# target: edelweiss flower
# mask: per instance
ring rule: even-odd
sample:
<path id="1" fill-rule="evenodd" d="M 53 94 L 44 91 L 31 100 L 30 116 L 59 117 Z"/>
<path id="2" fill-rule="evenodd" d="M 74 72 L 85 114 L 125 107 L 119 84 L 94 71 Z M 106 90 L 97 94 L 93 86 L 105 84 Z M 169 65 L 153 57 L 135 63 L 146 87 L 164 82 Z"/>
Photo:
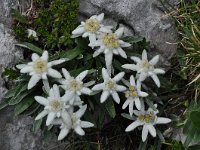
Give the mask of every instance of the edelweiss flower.
<path id="1" fill-rule="evenodd" d="M 141 108 L 141 104 L 140 97 L 145 97 L 149 95 L 145 92 L 142 92 L 141 89 L 141 82 L 139 81 L 138 80 L 136 85 L 135 82 L 135 80 L 133 76 L 134 75 L 130 76 L 130 83 L 126 82 L 125 84 L 130 88 L 125 92 L 125 95 L 127 99 L 123 105 L 122 108 L 125 109 L 129 104 L 129 112 L 132 117 L 133 111 L 133 107 L 135 102 L 135 104 L 137 109 L 140 110 Z"/>
<path id="2" fill-rule="evenodd" d="M 110 77 L 106 69 L 104 68 L 102 68 L 102 76 L 104 80 L 104 83 L 101 83 L 96 85 L 91 89 L 95 91 L 102 90 L 103 90 L 102 94 L 100 99 L 101 103 L 105 102 L 109 96 L 109 95 L 113 95 L 112 96 L 115 102 L 119 104 L 120 103 L 120 99 L 118 93 L 116 92 L 122 92 L 126 90 L 126 88 L 125 87 L 121 85 L 117 85 L 117 81 L 118 82 L 123 78 L 124 74 L 124 72 L 121 72 L 118 74 L 113 78 Z"/>
<path id="3" fill-rule="evenodd" d="M 62 77 L 60 73 L 54 69 L 53 70 L 52 66 L 60 64 L 64 62 L 65 61 L 64 59 L 56 60 L 49 62 L 48 61 L 48 52 L 46 51 L 45 50 L 40 58 L 36 53 L 33 53 L 32 56 L 32 62 L 30 62 L 27 64 L 20 64 L 16 66 L 18 69 L 22 69 L 19 71 L 22 73 L 29 73 L 29 74 L 31 77 L 28 84 L 28 89 L 30 89 L 34 87 L 40 79 L 47 80 L 47 75 L 52 77 L 55 78 L 60 78 Z"/>
<path id="4" fill-rule="evenodd" d="M 36 32 L 35 31 L 31 29 L 27 29 L 28 34 L 28 38 L 32 37 L 37 41 L 38 41 L 38 37 Z"/>
<path id="5" fill-rule="evenodd" d="M 154 110 L 150 108 L 146 111 L 144 109 L 144 108 L 140 111 L 134 110 L 133 114 L 134 113 L 137 117 L 137 120 L 135 121 L 126 128 L 125 131 L 128 132 L 133 130 L 137 127 L 139 126 L 143 126 L 142 133 L 142 139 L 143 143 L 147 138 L 148 134 L 148 132 L 154 137 L 156 137 L 156 130 L 154 126 L 154 125 L 159 124 L 166 124 L 172 121 L 171 120 L 171 119 L 163 117 L 157 117 L 157 115 L 155 115 L 159 112 L 158 111 L 154 111 Z M 157 105 L 153 105 L 156 107 L 157 107 Z"/>
<path id="6" fill-rule="evenodd" d="M 79 119 L 84 115 L 84 114 L 87 108 L 87 105 L 85 105 L 81 107 L 77 112 L 70 114 L 70 118 L 69 120 L 68 116 L 63 116 L 65 117 L 62 121 L 61 119 L 54 122 L 54 124 L 61 124 L 61 129 L 60 133 L 58 137 L 58 140 L 61 140 L 65 138 L 68 134 L 71 129 L 72 129 L 78 134 L 82 136 L 86 134 L 85 133 L 83 129 L 81 128 L 89 128 L 94 126 L 94 124 L 90 122 L 86 121 L 83 121 Z"/>
<path id="7" fill-rule="evenodd" d="M 163 74 L 166 72 L 162 69 L 158 68 L 154 68 L 154 67 L 157 63 L 159 60 L 159 55 L 154 56 L 149 62 L 147 58 L 147 54 L 146 50 L 143 50 L 142 56 L 142 60 L 138 57 L 132 56 L 131 59 L 136 62 L 136 66 L 135 64 L 126 64 L 121 66 L 124 68 L 129 69 L 135 71 L 139 74 L 139 80 L 142 81 L 144 81 L 149 75 L 152 78 L 157 86 L 160 87 L 160 82 L 157 76 L 157 74 Z"/>
<path id="8" fill-rule="evenodd" d="M 127 56 L 125 52 L 122 48 L 131 46 L 132 45 L 121 40 L 120 39 L 121 36 L 123 35 L 124 29 L 125 28 L 121 27 L 113 33 L 106 33 L 101 35 L 99 39 L 95 42 L 90 43 L 89 46 L 96 47 L 94 46 L 99 46 L 100 48 L 95 51 L 93 55 L 93 57 L 95 57 L 102 53 L 106 54 L 105 55 L 106 68 L 110 70 L 112 62 L 113 56 L 113 54 L 122 56 L 123 58 L 127 58 Z"/>
<path id="9" fill-rule="evenodd" d="M 88 88 L 87 87 L 87 82 L 85 85 L 82 80 L 85 78 L 88 73 L 88 70 L 86 70 L 82 72 L 75 78 L 71 76 L 69 72 L 65 69 L 63 67 L 62 71 L 65 78 L 66 79 L 61 79 L 58 81 L 62 84 L 61 86 L 65 91 L 65 96 L 68 101 L 69 99 L 69 101 L 71 105 L 78 102 L 81 102 L 80 96 L 81 94 L 85 94 L 90 95 L 92 91 Z"/>
<path id="10" fill-rule="evenodd" d="M 35 100 L 42 105 L 45 106 L 43 111 L 39 114 L 37 116 L 35 119 L 36 120 L 38 120 L 42 118 L 47 115 L 48 115 L 47 117 L 46 124 L 47 126 L 51 124 L 56 117 L 60 117 L 64 119 L 67 117 L 70 119 L 68 116 L 69 116 L 68 112 L 65 110 L 71 106 L 66 105 L 66 101 L 67 101 L 64 96 L 60 97 L 60 93 L 59 88 L 57 85 L 53 85 L 53 89 L 52 87 L 49 92 L 49 97 L 45 98 L 40 96 L 35 96 Z"/>
<path id="11" fill-rule="evenodd" d="M 90 43 L 92 43 L 96 41 L 98 35 L 102 33 L 110 33 L 112 32 L 111 29 L 113 27 L 109 26 L 105 26 L 102 24 L 100 23 L 103 21 L 104 17 L 104 13 L 103 13 L 99 15 L 94 15 L 92 16 L 84 22 L 81 22 L 81 26 L 80 24 L 74 31 L 72 31 L 73 36 L 72 34 L 73 39 L 74 38 L 81 36 L 85 38 L 85 37 L 89 37 Z"/>

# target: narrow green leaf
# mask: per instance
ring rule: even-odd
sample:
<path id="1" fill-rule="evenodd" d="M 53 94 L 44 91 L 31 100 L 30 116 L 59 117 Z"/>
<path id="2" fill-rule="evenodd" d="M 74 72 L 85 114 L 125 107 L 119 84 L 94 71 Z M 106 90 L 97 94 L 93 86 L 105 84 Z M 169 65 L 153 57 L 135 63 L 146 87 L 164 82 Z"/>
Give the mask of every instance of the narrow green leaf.
<path id="1" fill-rule="evenodd" d="M 10 98 L 9 105 L 15 105 L 22 101 L 25 97 L 29 95 L 33 90 L 28 90 L 30 91 L 26 91 L 17 97 L 13 97 L 11 100 Z"/>
<path id="2" fill-rule="evenodd" d="M 40 130 L 42 123 L 42 119 L 38 120 L 36 120 L 34 121 L 32 130 L 35 134 L 36 133 Z"/>
<path id="3" fill-rule="evenodd" d="M 27 19 L 24 17 L 26 16 L 24 16 L 18 11 L 14 9 L 11 9 L 11 14 L 13 18 L 21 23 L 27 23 Z"/>
<path id="4" fill-rule="evenodd" d="M 192 122 L 195 127 L 200 129 L 200 112 L 198 111 L 192 111 L 190 114 L 190 118 Z"/>
<path id="5" fill-rule="evenodd" d="M 9 104 L 8 105 L 8 100 L 4 99 L 3 99 L 0 104 L 0 110 L 8 106 Z"/>
<path id="6" fill-rule="evenodd" d="M 19 43 L 15 45 L 17 46 L 29 49 L 30 50 L 41 55 L 43 52 L 44 51 L 40 48 L 30 43 L 26 42 L 21 42 L 23 43 Z"/>
<path id="7" fill-rule="evenodd" d="M 31 97 L 27 97 L 22 100 L 24 101 L 22 101 L 16 105 L 15 110 L 15 115 L 18 115 L 22 113 L 32 105 L 35 100 L 33 100 L 35 99 Z"/>
<path id="8" fill-rule="evenodd" d="M 113 118 L 116 116 L 116 113 L 114 104 L 112 99 L 110 98 L 108 98 L 105 103 L 106 110 L 107 110 L 109 115 Z"/>

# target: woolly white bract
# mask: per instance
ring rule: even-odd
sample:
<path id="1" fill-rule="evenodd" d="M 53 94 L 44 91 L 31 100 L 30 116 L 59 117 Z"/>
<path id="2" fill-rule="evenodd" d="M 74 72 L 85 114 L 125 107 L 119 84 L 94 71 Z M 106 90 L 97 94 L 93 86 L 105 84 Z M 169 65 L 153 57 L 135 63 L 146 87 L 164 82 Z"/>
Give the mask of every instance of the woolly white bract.
<path id="1" fill-rule="evenodd" d="M 66 114 L 69 113 L 65 110 L 71 106 L 67 105 L 66 104 L 67 100 L 64 95 L 61 98 L 59 88 L 57 85 L 53 85 L 53 88 L 50 89 L 48 97 L 46 98 L 39 96 L 35 96 L 35 100 L 39 103 L 44 106 L 44 110 L 39 114 L 38 115 L 35 119 L 36 120 L 38 120 L 42 118 L 47 115 L 48 115 L 47 117 L 46 124 L 47 126 L 51 124 L 56 117 L 67 118 L 65 117 L 70 116 Z M 69 117 L 68 119 L 70 119 Z"/>
<path id="2" fill-rule="evenodd" d="M 102 76 L 104 80 L 104 82 L 96 85 L 92 88 L 92 90 L 97 91 L 101 90 L 103 91 L 100 99 L 101 103 L 105 102 L 109 96 L 109 95 L 113 95 L 112 96 L 115 102 L 119 104 L 120 103 L 120 99 L 118 93 L 116 92 L 122 92 L 126 90 L 127 89 L 124 86 L 116 84 L 123 78 L 124 74 L 124 72 L 122 72 L 118 74 L 113 78 L 112 79 L 105 68 L 103 68 L 102 71 Z"/>
<path id="3" fill-rule="evenodd" d="M 99 15 L 94 15 L 92 16 L 84 22 L 81 22 L 81 25 L 80 25 L 73 31 L 72 32 L 73 35 L 71 36 L 74 38 L 81 36 L 85 38 L 85 37 L 89 37 L 89 39 L 90 43 L 91 43 L 95 42 L 98 36 L 102 33 L 111 33 L 112 26 L 104 26 L 102 23 L 102 22 L 104 18 L 104 13 L 103 13 Z"/>
<path id="4" fill-rule="evenodd" d="M 65 138 L 68 134 L 71 129 L 72 129 L 78 134 L 82 136 L 86 134 L 85 133 L 83 129 L 81 128 L 89 128 L 94 126 L 94 124 L 90 122 L 86 121 L 83 121 L 79 119 L 84 115 L 84 114 L 87 108 L 87 105 L 85 105 L 81 107 L 77 112 L 73 113 L 71 111 L 70 115 L 65 115 L 63 120 L 60 119 L 53 122 L 53 124 L 62 125 L 60 126 L 61 130 L 60 133 L 58 137 L 58 140 L 61 140 Z M 69 118 L 70 116 L 70 120 Z"/>
<path id="5" fill-rule="evenodd" d="M 142 81 L 144 81 L 149 75 L 152 78 L 157 86 L 160 87 L 160 82 L 157 76 L 157 74 L 163 74 L 166 72 L 162 69 L 158 68 L 154 68 L 154 67 L 157 63 L 159 60 L 159 55 L 154 56 L 149 62 L 147 58 L 147 54 L 146 50 L 143 50 L 142 57 L 142 59 L 141 59 L 138 57 L 132 56 L 131 59 L 137 63 L 135 64 L 125 64 L 121 66 L 124 68 L 129 69 L 135 71 L 139 74 L 139 80 Z"/>
<path id="6" fill-rule="evenodd" d="M 121 40 L 120 39 L 122 36 L 125 28 L 121 27 L 118 29 L 113 33 L 107 33 L 101 34 L 96 42 L 91 42 L 89 45 L 89 46 L 94 47 L 100 47 L 94 52 L 93 57 L 95 57 L 104 52 L 105 58 L 106 67 L 110 73 L 111 70 L 112 62 L 113 58 L 113 54 L 118 55 L 126 59 L 127 57 L 126 53 L 125 52 L 122 48 L 125 47 L 129 47 L 132 45 L 128 43 Z"/>
<path id="7" fill-rule="evenodd" d="M 65 69 L 63 67 L 62 71 L 63 75 L 64 75 L 65 79 L 61 79 L 60 78 L 59 83 L 63 84 L 61 86 L 65 91 L 65 96 L 67 100 L 68 100 L 71 105 L 78 104 L 82 103 L 80 97 L 81 93 L 82 94 L 90 95 L 92 91 L 87 87 L 87 84 L 84 84 L 82 80 L 85 78 L 88 73 L 88 70 L 86 70 L 82 72 L 75 78 L 71 76 L 69 72 Z"/>
<path id="8" fill-rule="evenodd" d="M 32 57 L 32 62 L 26 63 L 28 64 L 20 64 L 16 66 L 18 69 L 22 69 L 19 71 L 22 73 L 28 73 L 31 77 L 29 81 L 28 86 L 27 88 L 30 89 L 34 87 L 38 82 L 38 81 L 42 79 L 44 80 L 48 80 L 47 77 L 47 75 L 52 77 L 55 78 L 60 78 L 62 77 L 60 73 L 56 70 L 51 67 L 62 63 L 66 61 L 64 59 L 56 60 L 49 62 L 48 61 L 48 52 L 46 51 L 45 50 L 40 58 L 38 55 L 39 54 L 33 53 L 31 59 Z"/>
<path id="9" fill-rule="evenodd" d="M 132 117 L 133 112 L 133 108 L 134 104 L 134 102 L 136 107 L 139 111 L 141 108 L 141 102 L 140 98 L 145 97 L 149 96 L 148 95 L 148 93 L 144 92 L 141 91 L 141 85 L 140 81 L 137 81 L 137 83 L 135 83 L 135 80 L 133 76 L 130 76 L 130 83 L 126 81 L 124 81 L 126 85 L 127 85 L 129 89 L 125 92 L 125 96 L 127 99 L 124 103 L 122 107 L 124 110 L 128 105 L 129 107 L 129 112 Z"/>
<path id="10" fill-rule="evenodd" d="M 156 130 L 154 126 L 157 124 L 166 124 L 172 121 L 171 120 L 171 119 L 163 117 L 157 117 L 158 110 L 156 111 L 155 111 L 151 108 L 150 108 L 146 111 L 145 112 L 144 107 L 140 110 L 141 111 L 135 110 L 133 112 L 137 117 L 136 121 L 135 121 L 126 128 L 125 131 L 128 132 L 133 130 L 139 126 L 143 126 L 142 133 L 142 140 L 143 142 L 146 141 L 149 132 L 153 137 L 156 137 Z M 157 105 L 154 106 L 157 107 Z"/>

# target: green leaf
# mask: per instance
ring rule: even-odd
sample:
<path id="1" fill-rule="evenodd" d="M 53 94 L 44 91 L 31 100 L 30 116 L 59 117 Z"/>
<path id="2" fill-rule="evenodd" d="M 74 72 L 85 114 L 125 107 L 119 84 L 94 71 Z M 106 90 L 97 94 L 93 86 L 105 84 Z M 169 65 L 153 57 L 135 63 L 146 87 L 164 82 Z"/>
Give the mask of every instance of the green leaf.
<path id="1" fill-rule="evenodd" d="M 22 101 L 22 100 L 32 92 L 34 91 L 32 90 L 28 90 L 30 91 L 26 91 L 17 97 L 14 97 L 10 99 L 9 104 L 10 105 L 15 105 Z"/>
<path id="2" fill-rule="evenodd" d="M 33 100 L 35 99 L 31 97 L 27 97 L 22 100 L 24 101 L 22 101 L 16 105 L 15 110 L 15 115 L 18 115 L 22 113 L 32 105 L 35 100 Z"/>
<path id="3" fill-rule="evenodd" d="M 8 106 L 9 104 L 8 105 L 8 100 L 4 99 L 3 99 L 0 104 L 0 110 Z"/>
<path id="4" fill-rule="evenodd" d="M 198 111 L 192 111 L 190 114 L 190 118 L 192 122 L 195 127 L 200 129 L 200 112 Z"/>
<path id="5" fill-rule="evenodd" d="M 75 58 L 84 52 L 83 51 L 83 50 L 79 48 L 73 48 L 75 49 L 64 51 L 62 51 L 56 54 L 49 59 L 52 60 L 53 60 L 61 58 L 65 58 L 67 62 L 68 61 L 69 61 Z"/>
<path id="6" fill-rule="evenodd" d="M 15 45 L 17 46 L 29 49 L 30 50 L 41 55 L 42 55 L 43 51 L 42 49 L 30 43 L 26 42 L 21 42 L 23 43 L 19 43 Z"/>
<path id="7" fill-rule="evenodd" d="M 35 134 L 36 133 L 40 130 L 42 123 L 43 120 L 41 119 L 37 120 L 34 121 L 32 130 Z"/>
<path id="8" fill-rule="evenodd" d="M 106 100 L 105 105 L 106 109 L 108 113 L 110 116 L 110 117 L 114 118 L 116 115 L 115 107 L 112 99 L 110 97 Z"/>

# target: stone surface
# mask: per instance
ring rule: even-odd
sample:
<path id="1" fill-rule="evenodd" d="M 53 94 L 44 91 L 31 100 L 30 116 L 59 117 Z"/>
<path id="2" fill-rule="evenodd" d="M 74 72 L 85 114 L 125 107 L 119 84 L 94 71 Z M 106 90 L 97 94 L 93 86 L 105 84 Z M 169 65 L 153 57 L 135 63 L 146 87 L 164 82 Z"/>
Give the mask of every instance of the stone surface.
<path id="1" fill-rule="evenodd" d="M 79 7 L 80 16 L 87 17 L 104 12 L 107 18 L 111 19 L 110 18 L 116 22 L 121 22 L 125 27 L 129 28 L 130 33 L 131 33 L 145 37 L 149 42 L 150 40 L 152 50 L 156 51 L 153 53 L 160 53 L 163 59 L 163 62 L 166 67 L 168 64 L 168 60 L 175 54 L 177 47 L 176 43 L 177 35 L 174 23 L 172 19 L 166 15 L 165 16 L 163 5 L 157 0 L 80 0 L 80 9 Z M 174 6 L 177 4 L 177 0 L 170 0 L 169 3 Z M 105 22 L 107 24 L 111 24 L 106 21 Z M 81 17 L 80 21 L 83 18 Z"/>
<path id="2" fill-rule="evenodd" d="M 0 150 L 51 150 L 57 150 L 57 149 L 61 150 L 64 148 L 59 147 L 60 143 L 58 142 L 56 137 L 55 137 L 48 141 L 45 141 L 41 134 L 34 134 L 31 130 L 33 122 L 33 118 L 25 116 L 16 117 L 13 112 L 13 108 L 9 107 L 8 109 L 0 110 Z M 10 16 L 10 9 L 18 7 L 18 4 L 22 4 L 24 10 L 26 6 L 27 8 L 28 1 L 24 1 L 8 0 L 0 0 L 0 74 L 2 74 L 3 69 L 6 67 L 13 67 L 18 60 L 23 57 L 22 52 L 17 50 L 14 45 L 16 42 L 11 30 L 12 20 Z M 6 86 L 6 81 L 0 75 L 0 102 L 3 96 L 7 90 Z"/>

